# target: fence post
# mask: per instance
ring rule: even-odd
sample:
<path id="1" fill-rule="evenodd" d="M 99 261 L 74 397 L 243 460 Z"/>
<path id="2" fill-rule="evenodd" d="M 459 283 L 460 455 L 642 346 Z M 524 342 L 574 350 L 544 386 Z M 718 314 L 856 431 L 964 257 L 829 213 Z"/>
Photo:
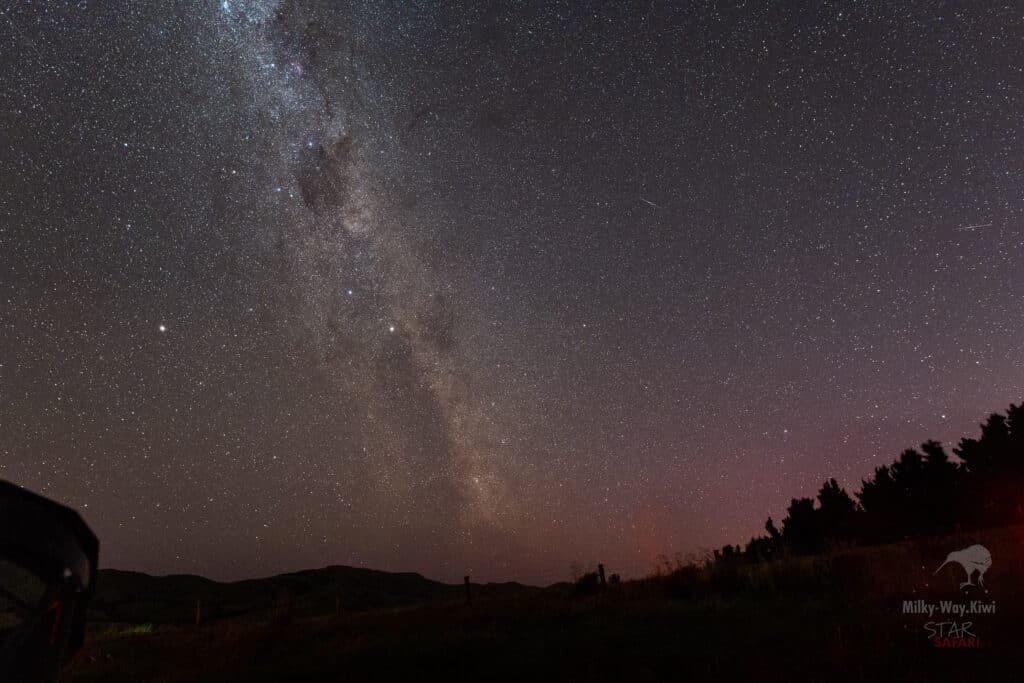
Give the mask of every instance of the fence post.
<path id="1" fill-rule="evenodd" d="M 472 600 L 470 578 L 469 576 L 465 576 L 464 579 L 465 590 L 466 600 L 467 604 L 471 604 Z"/>
<path id="2" fill-rule="evenodd" d="M 197 597 L 195 604 L 195 624 L 198 625 L 201 623 L 201 599 Z"/>

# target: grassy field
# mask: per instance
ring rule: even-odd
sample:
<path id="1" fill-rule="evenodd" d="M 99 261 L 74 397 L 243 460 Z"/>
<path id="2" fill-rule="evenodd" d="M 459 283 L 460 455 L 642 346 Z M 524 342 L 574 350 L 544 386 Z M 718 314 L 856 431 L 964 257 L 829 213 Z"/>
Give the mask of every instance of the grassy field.
<path id="1" fill-rule="evenodd" d="M 411 606 L 335 612 L 330 604 L 318 615 L 281 606 L 200 624 L 98 623 L 92 626 L 86 646 L 66 673 L 65 681 L 331 681 L 354 680 L 771 680 L 852 681 L 1017 680 L 1023 664 L 1020 579 L 1024 576 L 1024 529 L 1012 528 L 968 536 L 926 540 L 753 565 L 678 568 L 664 575 L 614 586 L 593 595 L 577 595 L 566 585 L 542 591 L 494 592 L 467 605 L 450 592 Z M 949 551 L 980 542 L 991 550 L 994 562 L 985 577 L 988 594 L 981 588 L 958 589 L 965 572 L 957 565 L 932 576 Z M 964 618 L 905 614 L 902 603 L 913 600 L 996 603 L 996 613 Z M 925 629 L 926 621 L 972 621 L 969 631 L 979 639 L 978 648 L 936 648 Z"/>

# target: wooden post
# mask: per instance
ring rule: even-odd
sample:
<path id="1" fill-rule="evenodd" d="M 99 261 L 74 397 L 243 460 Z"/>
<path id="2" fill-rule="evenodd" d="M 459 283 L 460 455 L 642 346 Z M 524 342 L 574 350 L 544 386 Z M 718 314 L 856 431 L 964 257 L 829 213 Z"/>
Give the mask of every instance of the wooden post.
<path id="1" fill-rule="evenodd" d="M 602 588 L 606 585 L 605 569 L 603 564 L 599 563 L 598 566 L 599 577 Z"/>
<path id="2" fill-rule="evenodd" d="M 472 600 L 470 578 L 469 576 L 465 576 L 464 579 L 465 590 L 466 600 L 467 604 L 471 604 Z"/>
<path id="3" fill-rule="evenodd" d="M 201 599 L 197 597 L 195 605 L 195 624 L 198 625 L 201 623 Z"/>

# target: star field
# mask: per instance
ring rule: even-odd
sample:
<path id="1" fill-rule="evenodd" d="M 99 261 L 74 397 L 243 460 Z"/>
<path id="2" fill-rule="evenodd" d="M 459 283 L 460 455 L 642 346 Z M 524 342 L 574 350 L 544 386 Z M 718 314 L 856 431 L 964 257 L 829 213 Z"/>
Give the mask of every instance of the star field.
<path id="1" fill-rule="evenodd" d="M 420 572 L 435 578 L 543 582 L 567 579 L 569 564 L 601 562 L 629 576 L 649 570 L 655 556 L 748 540 L 794 496 L 811 494 L 830 475 L 850 488 L 909 445 L 973 433 L 982 416 L 1020 399 L 1024 380 L 1024 81 L 1022 8 L 1009 4 L 836 3 L 802 7 L 764 3 L 340 3 L 312 0 L 223 0 L 216 2 L 22 2 L 0 9 L 0 476 L 78 507 L 101 538 L 104 566 L 235 579 L 335 563 Z"/>

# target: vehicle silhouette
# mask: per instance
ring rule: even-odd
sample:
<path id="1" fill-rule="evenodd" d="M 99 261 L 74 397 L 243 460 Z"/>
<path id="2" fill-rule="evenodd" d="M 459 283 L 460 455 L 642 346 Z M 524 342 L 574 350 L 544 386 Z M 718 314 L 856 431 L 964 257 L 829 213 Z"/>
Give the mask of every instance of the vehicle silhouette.
<path id="1" fill-rule="evenodd" d="M 94 592 L 98 550 L 98 540 L 79 515 L 72 510 L 7 482 L 0 481 L 0 680 L 30 683 L 55 680 L 60 669 L 81 646 L 88 602 Z"/>

